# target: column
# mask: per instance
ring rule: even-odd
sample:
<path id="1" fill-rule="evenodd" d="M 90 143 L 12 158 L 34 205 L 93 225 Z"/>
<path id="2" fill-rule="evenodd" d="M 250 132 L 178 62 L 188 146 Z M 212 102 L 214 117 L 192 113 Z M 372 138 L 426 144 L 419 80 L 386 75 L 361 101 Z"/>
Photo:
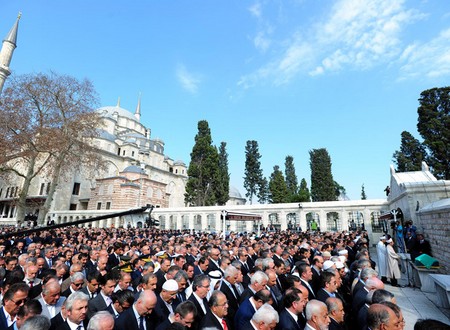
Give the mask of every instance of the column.
<path id="1" fill-rule="evenodd" d="M 307 225 L 306 216 L 307 212 L 306 212 L 302 209 L 300 209 L 298 213 L 299 220 L 298 218 L 298 220 L 303 231 L 306 231 L 307 229 Z"/>
<path id="2" fill-rule="evenodd" d="M 348 213 L 345 209 L 342 209 L 340 212 L 340 217 L 342 221 L 342 230 L 348 231 L 349 228 Z"/>
<path id="3" fill-rule="evenodd" d="M 320 230 L 323 231 L 327 231 L 326 214 L 326 213 L 322 208 L 319 213 L 319 222 Z"/>
<path id="4" fill-rule="evenodd" d="M 281 230 L 287 230 L 287 225 L 286 212 L 284 211 L 280 211 L 279 217 L 281 226 Z"/>

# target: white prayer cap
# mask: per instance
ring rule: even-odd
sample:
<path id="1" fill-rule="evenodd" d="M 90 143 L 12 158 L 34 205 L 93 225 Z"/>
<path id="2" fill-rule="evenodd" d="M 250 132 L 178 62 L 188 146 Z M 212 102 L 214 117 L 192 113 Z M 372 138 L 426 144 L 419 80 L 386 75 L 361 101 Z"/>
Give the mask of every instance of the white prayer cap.
<path id="1" fill-rule="evenodd" d="M 324 262 L 323 266 L 323 270 L 326 270 L 331 268 L 335 265 L 333 261 L 329 260 L 328 260 Z"/>
<path id="2" fill-rule="evenodd" d="M 380 239 L 381 240 L 385 240 L 387 238 L 385 236 L 381 236 Z"/>
<path id="3" fill-rule="evenodd" d="M 337 253 L 340 255 L 348 255 L 348 251 L 345 249 L 341 250 Z"/>
<path id="4" fill-rule="evenodd" d="M 345 267 L 343 263 L 341 261 L 337 261 L 335 264 L 337 269 L 340 269 Z"/>
<path id="5" fill-rule="evenodd" d="M 331 253 L 328 251 L 324 251 L 322 254 L 323 257 L 326 257 L 331 258 Z"/>
<path id="6" fill-rule="evenodd" d="M 390 239 L 385 242 L 389 243 L 393 242 L 391 237 Z"/>
<path id="7" fill-rule="evenodd" d="M 171 279 L 170 279 L 163 283 L 162 289 L 168 291 L 178 291 L 178 284 L 175 280 Z"/>

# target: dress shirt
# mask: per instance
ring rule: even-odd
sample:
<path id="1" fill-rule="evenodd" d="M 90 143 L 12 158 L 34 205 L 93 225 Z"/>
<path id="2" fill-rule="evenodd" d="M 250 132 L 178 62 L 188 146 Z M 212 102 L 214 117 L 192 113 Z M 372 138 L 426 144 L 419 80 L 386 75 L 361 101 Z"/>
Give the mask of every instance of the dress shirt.
<path id="1" fill-rule="evenodd" d="M 72 322 L 68 319 L 67 318 L 67 323 L 69 326 L 71 330 L 84 330 L 84 327 L 82 321 L 80 324 L 76 324 Z"/>
<path id="2" fill-rule="evenodd" d="M 135 308 L 134 303 L 132 307 L 132 308 L 138 324 L 138 328 L 140 324 L 141 317 L 145 317 L 144 316 L 139 315 L 139 314 Z M 145 330 L 146 330 L 146 325 L 145 318 L 144 319 L 143 325 L 144 329 Z"/>

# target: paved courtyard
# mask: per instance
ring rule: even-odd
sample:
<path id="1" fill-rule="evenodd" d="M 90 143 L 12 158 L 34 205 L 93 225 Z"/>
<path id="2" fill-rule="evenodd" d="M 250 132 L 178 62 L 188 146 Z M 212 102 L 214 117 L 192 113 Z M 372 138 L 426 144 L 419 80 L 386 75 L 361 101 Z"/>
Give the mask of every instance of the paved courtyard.
<path id="1" fill-rule="evenodd" d="M 425 319 L 429 318 L 441 321 L 450 325 L 450 309 L 439 308 L 436 304 L 437 298 L 437 293 L 425 293 L 420 290 L 420 288 L 414 288 L 412 279 L 409 281 L 412 286 L 408 286 L 408 274 L 411 279 L 411 271 L 407 272 L 406 269 L 402 268 L 402 277 L 398 284 L 405 287 L 393 287 L 388 284 L 384 288 L 395 295 L 398 304 L 401 308 L 406 324 L 404 329 L 413 329 L 415 322 L 419 319 Z M 376 250 L 374 247 L 371 251 L 371 256 L 377 263 L 377 257 Z"/>

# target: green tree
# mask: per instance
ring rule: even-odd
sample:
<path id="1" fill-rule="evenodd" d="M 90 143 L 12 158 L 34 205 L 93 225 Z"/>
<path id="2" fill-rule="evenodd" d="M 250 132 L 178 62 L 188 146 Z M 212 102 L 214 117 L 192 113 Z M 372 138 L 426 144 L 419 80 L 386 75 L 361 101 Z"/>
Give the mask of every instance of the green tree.
<path id="1" fill-rule="evenodd" d="M 362 183 L 361 192 L 361 200 L 366 200 L 367 198 L 365 191 L 364 183 L 363 185 Z"/>
<path id="2" fill-rule="evenodd" d="M 17 204 L 17 213 L 16 217 L 19 222 L 23 221 L 25 213 L 28 207 L 37 207 L 27 203 L 27 197 L 32 180 L 38 176 L 46 177 L 50 183 L 45 202 L 39 205 L 38 223 L 43 222 L 53 200 L 55 192 L 60 182 L 83 167 L 91 167 L 101 171 L 104 167 L 103 159 L 91 141 L 98 136 L 98 128 L 101 124 L 101 118 L 95 110 L 98 103 L 98 97 L 91 82 L 87 80 L 80 81 L 70 76 L 53 73 L 47 74 L 33 74 L 18 76 L 8 81 L 7 86 L 0 100 L 0 173 L 14 176 L 21 179 L 22 183 Z"/>
<path id="3" fill-rule="evenodd" d="M 195 143 L 191 155 L 191 161 L 188 170 L 188 180 L 186 186 L 185 201 L 191 205 L 200 206 L 208 206 L 217 204 L 216 187 L 219 175 L 219 158 L 217 150 L 212 144 L 211 132 L 207 120 L 198 121 L 198 132 L 195 138 Z"/>
<path id="4" fill-rule="evenodd" d="M 286 203 L 287 202 L 296 202 L 298 198 L 298 180 L 295 171 L 295 165 L 294 167 L 293 157 L 289 155 L 285 159 L 285 173 L 286 185 L 288 196 Z"/>
<path id="5" fill-rule="evenodd" d="M 401 172 L 420 171 L 422 162 L 426 159 L 426 151 L 424 146 L 407 131 L 403 131 L 401 134 L 401 143 L 400 150 L 395 151 L 393 155 L 393 159 L 396 166 L 396 171 Z"/>
<path id="6" fill-rule="evenodd" d="M 300 186 L 298 194 L 298 200 L 295 201 L 298 202 L 309 202 L 311 201 L 311 197 L 309 189 L 307 186 L 307 182 L 306 181 L 303 177 L 300 183 Z"/>
<path id="7" fill-rule="evenodd" d="M 275 165 L 269 181 L 269 203 L 284 203 L 288 201 L 289 195 L 285 179 L 278 165 Z"/>
<path id="8" fill-rule="evenodd" d="M 338 182 L 334 181 L 335 192 L 335 196 L 336 200 L 339 200 L 340 197 L 342 201 L 348 199 L 346 195 L 346 191 L 345 187 L 341 186 Z"/>
<path id="9" fill-rule="evenodd" d="M 225 205 L 229 198 L 229 181 L 230 177 L 228 169 L 228 154 L 226 150 L 226 142 L 221 142 L 219 149 L 219 168 L 218 179 L 216 189 L 217 205 Z"/>
<path id="10" fill-rule="evenodd" d="M 246 156 L 245 166 L 244 187 L 246 190 L 246 196 L 249 200 L 251 205 L 254 196 L 257 196 L 260 203 L 264 203 L 267 199 L 268 186 L 267 181 L 264 177 L 262 172 L 260 160 L 261 156 L 259 152 L 258 142 L 254 140 L 248 140 L 246 144 L 245 150 Z"/>
<path id="11" fill-rule="evenodd" d="M 420 105 L 418 109 L 418 130 L 424 140 L 424 145 L 428 148 L 429 154 L 427 161 L 431 168 L 433 173 L 437 178 L 450 180 L 450 116 L 450 87 L 444 87 L 442 88 L 435 88 L 423 91 L 419 99 Z"/>
<path id="12" fill-rule="evenodd" d="M 311 178 L 311 196 L 313 202 L 320 201 L 332 201 L 336 200 L 336 187 L 333 178 L 331 168 L 331 159 L 328 152 L 324 147 L 320 149 L 314 149 L 309 152 L 310 156 Z"/>

